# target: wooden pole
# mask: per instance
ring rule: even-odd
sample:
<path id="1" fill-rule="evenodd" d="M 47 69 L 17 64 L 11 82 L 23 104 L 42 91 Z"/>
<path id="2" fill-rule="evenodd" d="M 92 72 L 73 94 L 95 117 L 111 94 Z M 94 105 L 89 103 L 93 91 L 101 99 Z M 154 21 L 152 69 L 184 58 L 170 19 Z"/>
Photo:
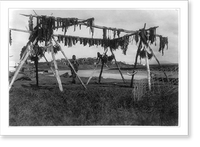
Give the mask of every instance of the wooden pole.
<path id="1" fill-rule="evenodd" d="M 101 29 L 105 29 L 114 31 L 119 30 L 121 32 L 134 34 L 133 33 L 139 32 L 137 31 L 127 30 L 120 28 L 115 28 L 103 26 L 95 25 L 93 23 L 92 27 L 94 28 Z M 90 18 L 88 19 L 83 19 L 85 20 L 81 19 L 78 19 L 78 23 L 82 25 L 88 26 L 88 24 L 86 22 L 91 19 L 95 19 L 94 18 Z M 31 15 L 23 14 L 19 14 L 27 17 L 31 16 L 34 17 L 41 17 L 43 16 L 35 15 Z M 146 29 L 146 31 L 153 28 L 157 28 L 160 26 L 156 26 L 148 29 Z M 50 16 L 46 16 L 47 18 L 50 17 L 56 18 L 57 17 Z"/>
<path id="2" fill-rule="evenodd" d="M 65 58 L 67 60 L 71 67 L 74 72 L 78 78 L 84 88 L 87 89 L 87 88 L 84 83 L 83 83 L 81 79 L 76 72 L 73 66 L 65 54 L 61 47 L 57 42 L 53 36 L 53 39 L 58 46 L 59 46 L 60 50 Z"/>
<path id="3" fill-rule="evenodd" d="M 103 70 L 104 64 L 103 60 L 101 60 L 102 64 L 101 69 L 99 76 L 99 83 L 101 83 L 101 78 Z M 104 54 L 103 52 L 102 57 L 105 56 L 106 52 L 107 54 L 108 48 L 104 47 Z"/>
<path id="4" fill-rule="evenodd" d="M 159 61 L 155 55 L 152 49 L 149 47 L 151 52 L 152 52 L 153 56 L 156 60 L 160 68 L 164 74 L 168 82 L 169 82 L 168 76 L 167 75 L 163 69 Z"/>
<path id="5" fill-rule="evenodd" d="M 119 30 L 123 32 L 123 31 L 122 30 L 124 29 L 119 29 L 107 27 L 98 26 L 95 25 L 91 27 L 102 29 L 106 28 L 110 30 Z M 126 34 L 125 36 L 130 36 L 134 35 L 139 32 L 140 32 L 140 30 L 136 31 L 132 31 L 126 30 L 128 31 L 124 31 L 124 32 L 129 33 L 131 34 Z M 33 32 L 30 31 L 18 29 L 12 28 L 9 30 L 16 31 L 17 31 L 31 34 Z M 66 36 L 68 35 L 58 34 L 53 34 L 53 36 Z M 154 26 L 156 27 L 150 27 L 152 28 L 144 29 L 147 31 L 154 28 L 158 28 L 158 26 Z M 156 34 L 157 37 L 162 36 L 157 34 Z M 114 39 L 118 39 L 124 37 L 122 36 L 122 37 L 116 38 Z M 70 36 L 73 37 L 78 37 L 76 36 Z M 95 38 L 98 39 L 102 39 L 100 38 Z M 87 24 L 82 24 L 85 25 Z M 85 38 L 84 36 L 83 38 Z"/>
<path id="6" fill-rule="evenodd" d="M 62 53 L 64 56 L 66 60 L 67 60 L 71 67 L 74 72 L 78 78 L 84 88 L 87 89 L 87 88 L 81 79 L 78 75 L 73 66 L 69 60 L 66 56 L 63 50 L 61 49 L 63 48 L 60 48 Z"/>
<path id="7" fill-rule="evenodd" d="M 151 90 L 151 83 L 150 70 L 149 64 L 148 55 L 146 50 L 145 48 L 145 52 L 146 58 L 145 56 L 147 70 L 148 86 L 149 90 Z"/>
<path id="8" fill-rule="evenodd" d="M 97 68 L 97 64 L 93 71 L 86 84 L 87 85 L 88 85 L 94 74 Z"/>
<path id="9" fill-rule="evenodd" d="M 136 32 L 140 32 L 138 31 L 127 30 L 120 28 L 115 28 L 103 26 L 95 25 L 91 26 L 94 28 L 101 29 L 105 29 L 114 31 L 119 30 L 120 32 L 129 33 L 131 33 L 126 35 L 132 35 L 138 33 Z M 154 28 L 158 28 L 160 26 L 154 26 L 156 27 L 152 27 L 148 29 L 145 29 L 145 31 L 147 31 Z M 85 25 L 88 26 L 86 25 L 88 24 L 84 23 L 81 25 Z"/>
<path id="10" fill-rule="evenodd" d="M 51 65 L 48 61 L 44 54 L 43 55 L 43 56 L 45 59 L 47 63 L 47 64 L 53 73 L 54 77 L 55 76 L 55 72 L 51 66 Z"/>
<path id="11" fill-rule="evenodd" d="M 103 70 L 104 62 L 102 60 L 101 70 L 99 75 L 99 79 L 98 83 L 101 83 L 101 78 Z"/>
<path id="12" fill-rule="evenodd" d="M 10 30 L 15 31 L 26 33 L 27 33 L 31 34 L 32 32 L 33 31 L 24 30 L 11 28 Z"/>
<path id="13" fill-rule="evenodd" d="M 55 57 L 55 53 L 54 52 L 52 42 L 50 47 L 52 56 L 55 69 L 55 74 L 59 87 L 60 91 L 63 92 L 63 89 L 60 77 L 58 72 L 58 68 Z"/>
<path id="14" fill-rule="evenodd" d="M 144 47 L 145 53 L 146 58 L 145 56 L 146 63 L 147 71 L 148 85 L 149 90 L 151 90 L 151 81 L 150 70 L 149 63 L 148 54 L 146 48 L 148 48 L 149 47 L 148 43 L 144 45 L 146 45 L 146 47 L 145 49 Z M 143 32 L 145 30 L 146 24 L 145 22 L 144 27 L 142 30 Z"/>
<path id="15" fill-rule="evenodd" d="M 20 65 L 22 61 L 26 55 L 28 51 L 27 47 L 26 45 L 26 49 L 23 54 L 20 60 L 20 64 L 19 65 Z M 16 71 L 18 70 L 19 66 L 15 69 L 17 70 Z"/>
<path id="16" fill-rule="evenodd" d="M 110 49 L 110 50 L 112 54 L 114 57 L 115 63 L 118 69 L 124 83 L 125 83 L 125 80 L 122 73 L 120 68 L 118 64 L 114 54 L 111 48 Z"/>
<path id="17" fill-rule="evenodd" d="M 36 74 L 36 86 L 38 87 L 39 86 L 39 82 L 38 69 L 38 55 L 36 53 L 36 57 L 33 58 L 35 58 L 34 63 L 35 63 L 35 67 L 36 71 L 35 70 Z"/>
<path id="18" fill-rule="evenodd" d="M 134 66 L 133 71 L 134 72 L 136 68 L 138 56 L 139 53 L 136 54 L 135 62 Z M 131 80 L 130 88 L 131 87 L 133 87 L 134 75 L 136 74 L 133 74 Z"/>
<path id="19" fill-rule="evenodd" d="M 139 55 L 140 49 L 138 48 L 135 59 L 134 67 L 133 68 L 133 72 L 134 73 L 137 65 L 137 60 Z M 130 87 L 134 87 L 133 86 L 134 75 L 136 74 L 133 74 L 131 79 L 131 82 Z M 140 43 L 141 43 L 141 42 L 140 41 Z"/>
<path id="20" fill-rule="evenodd" d="M 141 41 L 141 37 L 140 40 L 139 46 L 137 51 L 134 65 L 133 72 L 134 73 L 137 63 L 138 56 L 140 51 L 140 48 L 139 48 L 142 42 Z M 133 87 L 133 82 L 135 73 L 134 75 L 133 73 L 131 80 L 130 88 L 131 87 Z M 143 29 L 141 30 L 145 30 L 146 26 L 146 24 L 145 22 Z M 155 28 L 157 28 L 156 26 Z"/>
<path id="21" fill-rule="evenodd" d="M 25 52 L 22 59 L 21 60 L 19 65 L 16 71 L 15 72 L 14 76 L 13 77 L 9 86 L 9 90 L 10 90 L 19 72 L 23 65 L 27 59 L 31 51 L 32 49 L 33 51 L 33 47 L 32 43 L 28 42 L 26 48 L 27 52 L 26 50 Z"/>
<path id="22" fill-rule="evenodd" d="M 108 48 L 105 49 L 104 47 L 104 54 L 103 52 L 102 56 L 105 56 L 106 52 L 107 54 Z"/>
<path id="23" fill-rule="evenodd" d="M 88 85 L 94 74 L 96 69 L 97 69 L 98 65 L 96 65 L 95 70 L 94 68 L 93 72 L 89 78 L 86 84 L 87 85 Z M 108 49 L 109 48 L 106 48 L 102 56 L 103 56 L 107 53 Z M 106 63 L 105 65 L 107 66 Z"/>

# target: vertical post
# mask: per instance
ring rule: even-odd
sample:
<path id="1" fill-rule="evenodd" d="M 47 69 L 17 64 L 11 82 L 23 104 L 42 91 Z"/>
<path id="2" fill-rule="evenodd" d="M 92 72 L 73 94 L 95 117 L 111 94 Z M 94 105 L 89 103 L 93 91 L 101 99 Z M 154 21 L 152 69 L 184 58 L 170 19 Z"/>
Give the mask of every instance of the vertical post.
<path id="1" fill-rule="evenodd" d="M 77 74 L 73 66 L 65 54 L 61 47 L 54 38 L 55 37 L 52 37 L 56 44 L 59 46 L 60 50 L 65 58 L 67 60 L 71 67 L 74 72 L 83 86 L 86 90 L 87 88 L 80 78 Z"/>
<path id="2" fill-rule="evenodd" d="M 104 64 L 103 60 L 101 60 L 102 62 L 101 70 L 99 76 L 99 83 L 101 83 L 101 78 L 103 70 Z M 102 57 L 107 53 L 108 49 L 107 47 L 104 47 L 104 54 L 103 52 Z"/>
<path id="3" fill-rule="evenodd" d="M 144 34 L 143 34 L 140 36 L 140 40 L 143 39 L 143 43 L 144 43 L 146 47 L 144 48 L 145 54 L 146 58 L 145 56 L 147 71 L 148 85 L 148 89 L 151 90 L 151 82 L 150 69 L 149 65 L 148 54 L 146 48 L 150 47 L 149 46 L 146 40 L 147 39 L 142 38 Z M 146 24 L 145 22 L 144 27 L 141 31 L 142 32 L 140 33 L 144 33 L 146 25 Z"/>
<path id="4" fill-rule="evenodd" d="M 125 84 L 125 80 L 122 73 L 120 68 L 118 64 L 114 54 L 112 50 L 112 48 L 110 48 L 110 50 L 112 54 L 114 57 L 115 63 L 119 71 L 123 81 Z"/>
<path id="5" fill-rule="evenodd" d="M 37 88 L 39 85 L 38 72 L 38 56 L 37 53 L 35 58 L 34 56 L 35 59 L 34 60 L 36 72 L 36 84 Z"/>
<path id="6" fill-rule="evenodd" d="M 97 64 L 94 70 L 93 71 L 93 72 L 89 78 L 86 84 L 87 85 L 88 85 L 93 76 L 93 73 L 94 75 L 95 71 L 96 70 L 98 65 Z M 102 56 L 104 56 L 108 50 L 108 48 L 106 48 Z M 102 74 L 102 70 L 100 73 Z M 106 64 L 105 63 L 105 65 L 106 65 Z"/>
<path id="7" fill-rule="evenodd" d="M 33 48 L 32 43 L 30 45 L 30 42 L 28 42 L 26 48 L 25 55 L 24 53 L 23 57 L 20 62 L 19 66 L 15 72 L 14 76 L 13 77 L 9 86 L 9 90 L 10 90 L 19 72 L 25 62 L 28 57 L 30 53 Z"/>
<path id="8" fill-rule="evenodd" d="M 140 41 L 138 49 L 136 55 L 135 62 L 133 70 L 133 73 L 134 73 L 135 68 L 136 68 L 138 56 L 140 51 L 141 39 L 140 37 Z M 133 74 L 131 80 L 130 88 L 131 87 L 133 87 L 134 74 Z M 146 27 L 146 23 L 145 22 L 143 29 L 142 29 L 143 31 Z"/>
<path id="9" fill-rule="evenodd" d="M 54 52 L 52 42 L 50 47 L 52 56 L 55 69 L 55 74 L 59 87 L 59 88 L 62 93 L 63 89 L 60 77 L 58 71 L 58 69 L 56 61 Z"/>
<path id="10" fill-rule="evenodd" d="M 139 53 L 139 47 L 136 54 L 136 56 L 135 61 L 133 69 L 133 73 L 134 73 L 135 69 L 136 69 L 137 61 Z M 133 74 L 131 80 L 131 84 L 130 87 L 133 87 L 133 83 L 134 77 L 135 74 Z"/>
<path id="11" fill-rule="evenodd" d="M 146 61 L 147 73 L 148 83 L 148 87 L 150 91 L 151 89 L 151 83 L 150 70 L 149 64 L 148 55 L 146 50 L 145 48 L 145 53 L 146 57 L 145 59 Z"/>
<path id="12" fill-rule="evenodd" d="M 99 79 L 98 83 L 101 83 L 101 78 L 103 70 L 104 62 L 102 61 L 101 69 L 99 77 Z"/>

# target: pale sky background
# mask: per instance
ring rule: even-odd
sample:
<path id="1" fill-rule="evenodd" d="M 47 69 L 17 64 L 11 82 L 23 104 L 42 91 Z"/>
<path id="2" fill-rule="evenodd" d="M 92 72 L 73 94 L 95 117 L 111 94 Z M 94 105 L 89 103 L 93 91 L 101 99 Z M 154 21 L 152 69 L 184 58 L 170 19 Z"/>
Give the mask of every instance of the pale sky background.
<path id="1" fill-rule="evenodd" d="M 118 28 L 122 28 L 127 30 L 131 30 L 135 31 L 143 28 L 145 22 L 147 24 L 146 28 L 154 27 L 155 26 L 159 26 L 157 29 L 157 34 L 161 35 L 168 38 L 169 46 L 168 50 L 165 50 L 164 56 L 158 51 L 159 47 L 159 38 L 157 38 L 157 46 L 151 45 L 154 52 L 161 63 L 178 63 L 178 11 L 174 9 L 166 10 L 116 10 L 89 10 L 85 9 L 81 10 L 40 10 L 34 9 L 38 15 L 52 15 L 56 17 L 62 17 L 66 18 L 71 17 L 75 17 L 81 19 L 86 19 L 94 17 L 94 23 L 97 25 Z M 96 57 L 97 52 L 103 53 L 103 48 L 99 46 L 98 47 L 94 46 L 83 46 L 78 43 L 74 46 L 70 47 L 64 46 L 61 42 L 61 45 L 67 56 L 70 59 L 74 53 L 78 58 L 87 57 Z M 29 34 L 27 33 L 12 31 L 12 44 L 9 48 L 9 61 L 14 61 L 17 63 L 19 62 L 19 58 L 22 47 L 28 42 Z M 33 10 L 17 10 L 9 9 L 9 28 L 13 28 L 26 30 L 26 26 L 28 29 L 28 17 L 21 16 L 20 13 L 27 14 L 34 14 Z M 122 61 L 130 64 L 134 64 L 135 57 L 137 49 L 136 43 L 134 42 L 128 46 L 127 54 L 125 55 L 123 54 L 121 49 L 119 49 L 114 52 L 118 61 Z M 82 29 L 77 28 L 75 32 L 73 30 L 73 26 L 69 29 L 66 35 L 87 37 L 91 37 L 91 34 L 89 33 L 89 29 L 82 25 Z M 94 29 L 94 38 L 102 38 L 103 30 L 99 29 Z M 60 52 L 56 55 L 56 59 L 64 58 Z M 46 56 L 50 62 L 52 59 L 51 54 L 46 53 Z M 150 63 L 157 63 L 153 57 L 150 61 Z M 62 32 L 54 32 L 56 33 L 63 34 Z M 141 63 L 146 63 L 143 59 Z M 112 54 L 109 51 L 108 55 Z M 39 61 L 44 61 L 43 59 Z"/>

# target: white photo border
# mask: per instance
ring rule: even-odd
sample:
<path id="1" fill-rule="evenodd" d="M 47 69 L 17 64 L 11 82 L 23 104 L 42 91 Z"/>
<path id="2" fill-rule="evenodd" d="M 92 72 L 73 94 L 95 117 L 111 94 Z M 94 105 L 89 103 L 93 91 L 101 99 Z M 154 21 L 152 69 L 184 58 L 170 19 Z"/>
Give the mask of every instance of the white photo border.
<path id="1" fill-rule="evenodd" d="M 1 115 L 0 130 L 1 135 L 188 135 L 189 130 L 188 109 L 189 102 L 188 87 L 188 54 L 189 56 L 188 49 L 188 1 L 47 1 L 1 1 L 0 4 L 0 47 L 0 65 L 1 63 L 0 70 L 0 88 L 0 111 Z M 21 126 L 13 127 L 9 126 L 9 95 L 8 70 L 8 56 L 9 58 L 8 49 L 8 29 L 9 23 L 8 19 L 9 17 L 8 10 L 12 8 L 17 9 L 31 9 L 35 8 L 40 9 L 48 9 L 52 8 L 54 9 L 58 8 L 63 9 L 95 9 L 93 8 L 102 9 L 179 9 L 179 23 L 178 21 L 179 35 L 178 39 L 179 41 L 178 45 L 179 51 L 179 125 L 177 126 L 112 126 L 63 126 L 65 127 L 58 126 L 52 127 L 48 126 L 42 127 L 19 127 Z"/>

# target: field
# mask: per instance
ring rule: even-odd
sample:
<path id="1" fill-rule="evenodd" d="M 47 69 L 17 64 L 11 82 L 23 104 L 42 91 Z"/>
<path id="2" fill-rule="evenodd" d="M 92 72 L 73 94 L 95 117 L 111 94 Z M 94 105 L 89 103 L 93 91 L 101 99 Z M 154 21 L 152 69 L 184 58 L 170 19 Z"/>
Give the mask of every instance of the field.
<path id="1" fill-rule="evenodd" d="M 163 84 L 165 85 L 155 84 L 151 93 L 145 90 L 138 100 L 135 100 L 133 92 L 133 88 L 130 88 L 130 81 L 126 80 L 125 85 L 121 80 L 111 79 L 102 79 L 102 84 L 97 84 L 97 78 L 93 78 L 87 88 L 89 89 L 84 90 L 79 81 L 75 84 L 71 84 L 71 78 L 67 78 L 61 77 L 64 89 L 64 92 L 60 92 L 56 81 L 55 77 L 39 74 L 39 87 L 35 87 L 35 79 L 31 77 L 31 81 L 25 80 L 17 80 L 10 91 L 9 102 L 9 126 L 56 126 L 97 125 L 121 125 L 156 126 L 178 126 L 178 94 L 177 85 L 171 85 Z M 143 83 L 146 86 L 146 80 L 134 80 L 135 84 Z M 82 77 L 83 82 L 86 83 L 87 79 Z"/>

